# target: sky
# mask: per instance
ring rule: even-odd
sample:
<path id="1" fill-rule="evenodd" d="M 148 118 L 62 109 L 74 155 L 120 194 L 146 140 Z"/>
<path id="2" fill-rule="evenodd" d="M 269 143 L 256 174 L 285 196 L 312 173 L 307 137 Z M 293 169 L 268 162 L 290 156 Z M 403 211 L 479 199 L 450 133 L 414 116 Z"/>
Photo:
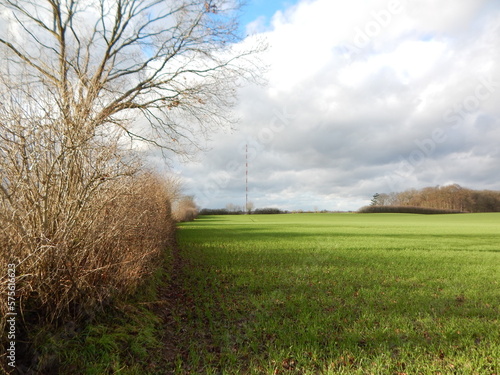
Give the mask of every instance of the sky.
<path id="1" fill-rule="evenodd" d="M 240 22 L 247 35 L 258 35 L 265 38 L 269 46 L 262 58 L 268 65 L 266 86 L 248 85 L 240 90 L 235 113 L 240 119 L 235 131 L 216 133 L 209 145 L 209 150 L 197 156 L 195 160 L 177 165 L 174 171 L 182 178 L 186 194 L 194 195 L 198 206 L 205 208 L 223 208 L 229 204 L 245 206 L 246 164 L 248 161 L 248 198 L 255 208 L 274 207 L 289 210 L 321 210 L 344 211 L 355 210 L 369 203 L 374 194 L 456 183 L 467 188 L 500 190 L 500 3 L 496 0 L 353 0 L 348 2 L 337 0 L 255 0 L 248 3 Z"/>

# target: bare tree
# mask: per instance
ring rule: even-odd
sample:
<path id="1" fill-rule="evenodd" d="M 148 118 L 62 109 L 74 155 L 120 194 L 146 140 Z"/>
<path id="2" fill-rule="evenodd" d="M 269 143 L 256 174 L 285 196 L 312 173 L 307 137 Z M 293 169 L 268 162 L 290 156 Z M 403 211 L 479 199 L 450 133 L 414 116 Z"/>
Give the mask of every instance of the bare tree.
<path id="1" fill-rule="evenodd" d="M 236 17 L 238 5 L 234 0 L 88 0 L 0 0 L 0 20 L 5 32 L 0 37 L 2 63 L 0 97 L 0 130 L 1 174 L 0 188 L 5 220 L 18 226 L 20 233 L 26 232 L 22 215 L 38 215 L 37 223 L 47 237 L 60 230 L 62 223 L 76 225 L 78 221 L 68 218 L 81 213 L 90 195 L 95 194 L 108 181 L 133 174 L 137 169 L 130 144 L 125 144 L 125 139 L 139 140 L 176 153 L 186 153 L 197 147 L 213 127 L 231 123 L 229 112 L 239 80 L 255 77 L 257 67 L 253 58 L 259 49 L 236 43 Z M 53 210 L 63 211 L 68 220 L 61 221 Z"/>
<path id="2" fill-rule="evenodd" d="M 21 265 L 20 292 L 27 300 L 35 284 L 45 291 L 33 293 L 46 306 L 52 306 L 50 296 L 65 295 L 67 302 L 85 299 L 82 285 L 95 285 L 87 277 L 105 282 L 104 271 L 110 267 L 119 267 L 119 262 L 105 257 L 113 252 L 105 246 L 133 247 L 117 240 L 122 230 L 139 234 L 129 241 L 136 241 L 141 231 L 129 229 L 140 224 L 149 200 L 132 194 L 126 187 L 142 185 L 132 178 L 141 167 L 134 152 L 140 142 L 160 147 L 163 151 L 185 154 L 197 149 L 214 128 L 231 124 L 230 106 L 234 103 L 237 85 L 243 80 L 255 78 L 258 70 L 254 56 L 262 47 L 247 47 L 247 43 L 238 43 L 236 16 L 239 4 L 234 0 L 0 0 L 0 247 L 8 250 L 0 254 L 0 263 L 15 262 Z M 120 210 L 134 216 L 125 220 L 104 220 L 105 216 Z M 168 194 L 158 193 L 152 201 L 157 208 Z M 75 282 L 74 269 L 84 270 L 81 283 Z M 96 254 L 104 255 L 101 263 L 88 261 Z M 162 215 L 169 210 L 165 207 L 156 209 Z M 130 200 L 143 204 L 121 204 Z M 179 196 L 177 190 L 168 197 Z M 110 233 L 101 232 L 106 226 Z M 134 248 L 146 248 L 139 244 Z"/>
<path id="3" fill-rule="evenodd" d="M 233 0 L 96 0 L 88 1 L 66 0 L 0 0 L 0 5 L 7 31 L 0 39 L 11 66 L 9 74 L 17 75 L 22 71 L 32 85 L 44 86 L 43 95 L 49 95 L 56 114 L 70 133 L 84 133 L 90 138 L 98 128 L 118 128 L 133 139 L 145 141 L 175 152 L 186 152 L 200 144 L 200 134 L 207 135 L 213 126 L 224 126 L 232 122 L 228 109 L 233 103 L 237 83 L 242 78 L 253 78 L 257 72 L 254 57 L 261 46 L 246 48 L 243 42 L 238 45 L 236 16 L 239 5 Z"/>

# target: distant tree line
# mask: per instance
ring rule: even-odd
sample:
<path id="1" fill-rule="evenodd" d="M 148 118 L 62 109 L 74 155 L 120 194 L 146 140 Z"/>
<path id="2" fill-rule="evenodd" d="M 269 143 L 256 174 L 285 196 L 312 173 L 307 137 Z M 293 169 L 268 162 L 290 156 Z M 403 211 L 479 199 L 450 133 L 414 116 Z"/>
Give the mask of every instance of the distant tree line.
<path id="1" fill-rule="evenodd" d="M 399 213 L 422 214 L 454 214 L 463 213 L 462 211 L 452 210 L 438 209 L 425 207 L 405 206 L 387 206 L 369 205 L 371 206 L 366 206 L 359 209 L 357 213 Z"/>
<path id="2" fill-rule="evenodd" d="M 234 211 L 236 210 L 229 210 L 226 208 L 218 208 L 214 209 L 206 208 L 202 208 L 204 209 L 200 210 L 199 215 L 240 215 L 245 213 L 244 211 L 240 210 Z"/>
<path id="3" fill-rule="evenodd" d="M 370 207 L 373 213 L 374 207 L 411 207 L 450 211 L 451 212 L 500 212 L 500 191 L 482 190 L 475 190 L 462 187 L 456 184 L 445 186 L 427 187 L 419 190 L 412 189 L 397 193 L 393 192 L 388 194 L 374 194 Z"/>
<path id="4" fill-rule="evenodd" d="M 237 209 L 222 208 L 216 209 L 211 209 L 203 208 L 199 213 L 199 215 L 231 215 L 254 214 L 283 214 L 288 213 L 288 211 L 284 211 L 277 208 L 265 208 L 257 209 L 250 211 L 246 212 L 239 208 Z"/>
<path id="5" fill-rule="evenodd" d="M 283 211 L 277 208 L 263 208 L 259 209 L 255 209 L 254 211 L 251 212 L 254 214 L 279 214 L 288 213 L 287 211 Z"/>

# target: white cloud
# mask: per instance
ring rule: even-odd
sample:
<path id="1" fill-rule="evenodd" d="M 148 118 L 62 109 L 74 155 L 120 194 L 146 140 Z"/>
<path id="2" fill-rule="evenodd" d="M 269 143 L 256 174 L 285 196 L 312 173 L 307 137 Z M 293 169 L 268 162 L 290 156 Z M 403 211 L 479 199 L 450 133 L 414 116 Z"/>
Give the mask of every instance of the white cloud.
<path id="1" fill-rule="evenodd" d="M 500 109 L 497 104 L 500 96 L 500 7 L 495 0 L 431 1 L 417 2 L 413 0 L 369 1 L 334 2 L 329 0 L 302 1 L 285 11 L 276 13 L 271 22 L 271 30 L 263 31 L 271 47 L 264 57 L 270 65 L 268 87 L 249 87 L 242 90 L 238 112 L 242 120 L 237 133 L 218 136 L 212 151 L 201 157 L 198 165 L 184 165 L 183 172 L 202 205 L 209 207 L 223 207 L 227 203 L 241 204 L 244 197 L 244 144 L 248 143 L 251 150 L 250 171 L 250 195 L 257 207 L 272 206 L 293 209 L 356 209 L 368 201 L 373 193 L 454 182 L 475 188 L 499 188 L 500 154 L 497 150 L 500 139 Z M 257 31 L 261 27 L 257 21 L 250 27 Z M 210 187 L 204 190 L 196 186 L 204 183 Z M 227 168 L 232 163 L 241 167 Z"/>
<path id="2" fill-rule="evenodd" d="M 246 35 L 253 35 L 265 32 L 267 28 L 266 23 L 266 17 L 264 16 L 260 16 L 253 21 L 246 25 L 245 29 L 246 31 Z"/>

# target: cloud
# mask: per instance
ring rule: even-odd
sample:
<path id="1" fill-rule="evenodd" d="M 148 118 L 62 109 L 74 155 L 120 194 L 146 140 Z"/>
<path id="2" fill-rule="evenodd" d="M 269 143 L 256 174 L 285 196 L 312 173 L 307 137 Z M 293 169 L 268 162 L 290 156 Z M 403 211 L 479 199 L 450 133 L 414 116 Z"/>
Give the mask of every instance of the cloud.
<path id="1" fill-rule="evenodd" d="M 500 189 L 497 177 L 500 171 L 500 109 L 497 105 L 500 95 L 500 6 L 494 0 L 439 1 L 426 0 L 425 4 L 411 0 L 337 2 L 318 0 L 300 2 L 286 10 L 277 12 L 272 19 L 270 30 L 261 31 L 258 23 L 248 26 L 262 32 L 271 46 L 263 58 L 269 63 L 268 86 L 242 88 L 237 112 L 241 120 L 237 133 L 216 135 L 210 152 L 201 156 L 198 163 L 185 164 L 181 168 L 189 189 L 204 207 L 222 207 L 229 203 L 243 205 L 245 188 L 245 144 L 249 147 L 249 178 L 250 198 L 257 207 L 274 206 L 291 209 L 355 209 L 368 202 L 373 194 L 440 184 L 455 183 L 474 188 Z"/>
<path id="2" fill-rule="evenodd" d="M 259 16 L 253 21 L 247 24 L 245 28 L 246 32 L 245 34 L 248 35 L 253 35 L 258 34 L 264 32 L 268 29 L 267 24 L 266 25 L 267 20 L 265 16 Z"/>

